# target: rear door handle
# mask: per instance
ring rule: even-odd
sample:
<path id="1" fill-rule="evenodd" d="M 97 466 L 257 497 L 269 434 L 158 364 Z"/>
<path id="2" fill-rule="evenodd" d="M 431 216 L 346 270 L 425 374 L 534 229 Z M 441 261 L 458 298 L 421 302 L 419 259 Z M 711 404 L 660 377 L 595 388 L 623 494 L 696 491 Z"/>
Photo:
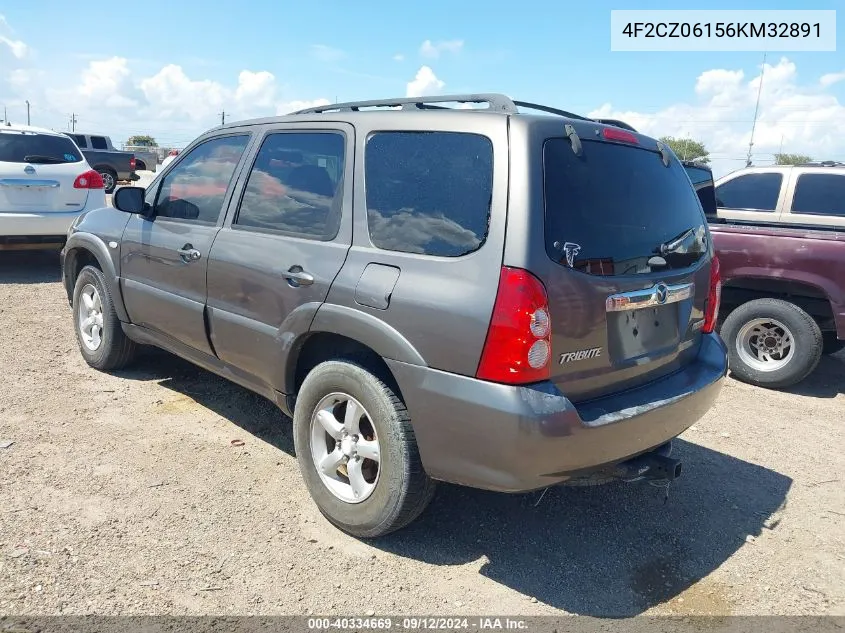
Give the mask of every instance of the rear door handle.
<path id="1" fill-rule="evenodd" d="M 294 287 L 309 285 L 313 284 L 314 280 L 313 275 L 304 271 L 301 266 L 293 266 L 287 271 L 282 273 L 282 276 Z"/>
<path id="2" fill-rule="evenodd" d="M 183 261 L 188 262 L 195 261 L 201 258 L 201 252 L 193 248 L 191 244 L 187 244 L 177 251 L 180 255 Z"/>

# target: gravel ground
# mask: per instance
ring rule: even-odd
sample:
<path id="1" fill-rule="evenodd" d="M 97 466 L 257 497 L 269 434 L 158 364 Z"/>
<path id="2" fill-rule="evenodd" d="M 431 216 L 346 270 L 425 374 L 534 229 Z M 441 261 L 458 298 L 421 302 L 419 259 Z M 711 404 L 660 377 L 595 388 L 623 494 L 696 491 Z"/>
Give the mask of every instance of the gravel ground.
<path id="1" fill-rule="evenodd" d="M 425 515 L 409 529 L 367 544 L 343 535 L 321 518 L 304 490 L 295 461 L 289 422 L 264 399 L 160 351 L 148 351 L 132 369 L 110 376 L 88 368 L 78 352 L 55 255 L 0 253 L 0 366 L 7 378 L 0 394 L 0 447 L 0 475 L 0 613 L 12 615 L 83 614 L 498 614 L 531 615 L 571 613 L 604 616 L 654 614 L 845 614 L 845 433 L 845 354 L 826 358 L 815 374 L 791 393 L 765 391 L 729 380 L 715 408 L 677 442 L 685 469 L 664 505 L 662 489 L 636 484 L 580 489 L 553 488 L 544 495 L 501 495 L 443 485 Z"/>

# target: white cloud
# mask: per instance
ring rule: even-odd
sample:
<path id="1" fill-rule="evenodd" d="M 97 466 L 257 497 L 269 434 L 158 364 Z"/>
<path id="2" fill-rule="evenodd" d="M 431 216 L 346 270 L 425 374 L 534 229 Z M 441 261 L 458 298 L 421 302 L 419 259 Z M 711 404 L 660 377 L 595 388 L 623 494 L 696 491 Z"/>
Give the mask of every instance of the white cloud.
<path id="1" fill-rule="evenodd" d="M 841 81 L 845 81 L 845 71 L 837 73 L 831 73 L 823 75 L 820 79 L 820 84 L 824 87 L 828 87 L 832 85 Z"/>
<path id="2" fill-rule="evenodd" d="M 397 62 L 400 62 L 404 61 L 405 57 L 403 54 L 399 53 L 393 56 L 393 60 Z"/>
<path id="3" fill-rule="evenodd" d="M 435 59 L 440 57 L 444 53 L 450 53 L 457 54 L 462 50 L 464 43 L 462 40 L 453 40 L 433 42 L 427 39 L 422 44 L 419 51 L 421 56 Z"/>
<path id="4" fill-rule="evenodd" d="M 81 83 L 77 89 L 77 93 L 85 102 L 102 105 L 112 108 L 133 107 L 137 106 L 137 101 L 127 94 L 132 92 L 132 87 L 130 79 L 131 74 L 125 58 L 113 57 L 109 59 L 90 62 L 87 68 L 82 72 Z"/>
<path id="5" fill-rule="evenodd" d="M 417 97 L 431 95 L 439 93 L 446 84 L 436 76 L 431 68 L 427 66 L 422 66 L 417 72 L 415 78 L 406 84 L 406 97 Z"/>
<path id="6" fill-rule="evenodd" d="M 748 148 L 760 80 L 759 72 L 749 79 L 742 70 L 714 69 L 701 73 L 695 83 L 696 100 L 672 104 L 651 113 L 620 109 L 607 102 L 588 116 L 622 119 L 644 133 L 657 137 L 664 136 L 687 137 L 702 141 L 710 152 L 715 175 L 719 176 L 744 166 Z M 757 165 L 771 164 L 782 143 L 784 152 L 809 154 L 813 159 L 832 159 L 845 160 L 845 105 L 824 89 L 836 82 L 828 79 L 817 84 L 803 85 L 799 82 L 796 64 L 783 57 L 777 64 L 767 64 L 764 71 L 758 119 L 755 131 L 752 161 Z"/>
<path id="7" fill-rule="evenodd" d="M 322 98 L 312 100 L 299 100 L 279 103 L 276 108 L 276 115 L 285 115 L 304 109 L 328 105 L 331 103 L 328 99 Z"/>
<path id="8" fill-rule="evenodd" d="M 329 46 L 321 44 L 315 44 L 310 47 L 311 55 L 320 61 L 328 63 L 336 62 L 342 59 L 346 56 L 345 52 L 339 49 Z"/>
<path id="9" fill-rule="evenodd" d="M 239 75 L 237 87 L 234 94 L 235 102 L 241 105 L 258 108 L 268 108 L 274 104 L 276 88 L 274 75 L 267 71 L 254 72 L 244 69 Z"/>
<path id="10" fill-rule="evenodd" d="M 10 38 L 0 35 L 0 44 L 7 46 L 16 59 L 23 59 L 28 54 L 28 46 L 23 41 L 17 40 L 13 40 Z"/>

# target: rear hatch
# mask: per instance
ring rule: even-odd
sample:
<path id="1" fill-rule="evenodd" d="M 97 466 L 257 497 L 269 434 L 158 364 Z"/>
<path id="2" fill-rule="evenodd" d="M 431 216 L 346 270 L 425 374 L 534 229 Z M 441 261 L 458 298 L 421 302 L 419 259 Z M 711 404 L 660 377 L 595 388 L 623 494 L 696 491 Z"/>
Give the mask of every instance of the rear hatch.
<path id="1" fill-rule="evenodd" d="M 84 208 L 88 195 L 88 188 L 74 188 L 74 182 L 78 176 L 89 169 L 80 151 L 68 137 L 62 135 L 16 130 L 4 130 L 0 127 L 0 212 L 71 212 Z"/>
<path id="2" fill-rule="evenodd" d="M 594 136 L 582 136 L 578 155 L 568 138 L 546 138 L 543 149 L 543 184 L 545 200 L 545 250 L 555 263 L 544 276 L 552 320 L 552 380 L 573 402 L 582 402 L 641 385 L 678 370 L 696 359 L 709 289 L 710 259 L 709 234 L 703 210 L 683 166 L 670 153 L 661 154 L 655 140 L 615 129 L 610 135 L 618 140 L 605 140 L 601 126 Z"/>

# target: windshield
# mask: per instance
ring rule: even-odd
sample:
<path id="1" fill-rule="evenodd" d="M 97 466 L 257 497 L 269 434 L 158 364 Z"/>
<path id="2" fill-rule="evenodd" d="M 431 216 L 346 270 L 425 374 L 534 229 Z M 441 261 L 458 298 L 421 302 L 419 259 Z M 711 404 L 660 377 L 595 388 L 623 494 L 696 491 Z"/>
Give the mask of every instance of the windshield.
<path id="1" fill-rule="evenodd" d="M 62 136 L 27 132 L 3 131 L 0 135 L 0 162 L 29 163 L 47 164 L 52 163 L 74 163 L 82 161 L 82 156 L 80 151 L 68 137 Z"/>
<path id="2" fill-rule="evenodd" d="M 683 167 L 674 158 L 666 168 L 659 153 L 632 146 L 586 140 L 580 156 L 575 155 L 567 138 L 547 139 L 544 148 L 545 228 L 547 253 L 559 264 L 593 275 L 622 275 L 641 274 L 690 267 L 706 253 L 706 222 L 698 197 Z"/>

